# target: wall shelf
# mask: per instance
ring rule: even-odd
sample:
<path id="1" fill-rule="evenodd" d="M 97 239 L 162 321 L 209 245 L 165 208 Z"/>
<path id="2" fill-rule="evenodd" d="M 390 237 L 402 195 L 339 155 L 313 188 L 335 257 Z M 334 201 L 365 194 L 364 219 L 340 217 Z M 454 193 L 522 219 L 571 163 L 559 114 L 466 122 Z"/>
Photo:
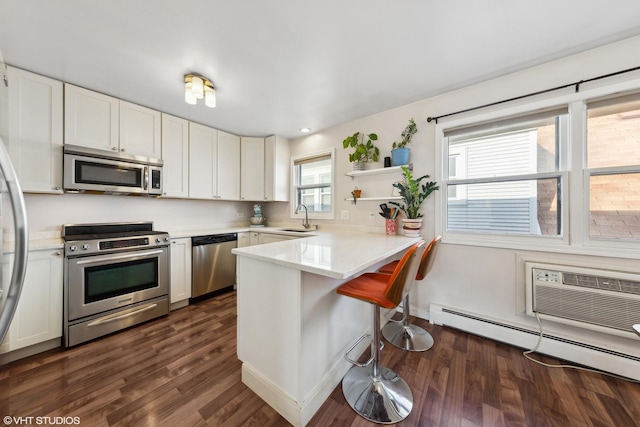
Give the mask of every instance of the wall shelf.
<path id="1" fill-rule="evenodd" d="M 358 201 L 386 201 L 401 200 L 401 196 L 387 196 L 385 197 L 365 197 L 357 198 Z M 354 201 L 353 197 L 349 198 L 346 198 L 343 200 L 348 201 Z"/>
<path id="2" fill-rule="evenodd" d="M 402 173 L 401 166 L 392 166 L 394 167 L 379 168 L 375 169 L 363 170 L 357 170 L 345 173 L 346 176 L 350 176 L 352 179 L 356 177 L 363 176 L 384 174 L 397 173 Z M 403 165 L 406 166 L 411 170 L 413 169 L 413 164 Z"/>

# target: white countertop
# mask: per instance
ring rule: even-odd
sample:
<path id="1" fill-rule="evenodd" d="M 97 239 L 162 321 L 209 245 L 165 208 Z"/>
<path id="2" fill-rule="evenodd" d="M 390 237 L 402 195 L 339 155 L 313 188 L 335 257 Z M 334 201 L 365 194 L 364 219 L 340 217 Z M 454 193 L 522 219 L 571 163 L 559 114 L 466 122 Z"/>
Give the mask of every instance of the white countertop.
<path id="1" fill-rule="evenodd" d="M 304 238 L 289 240 L 267 244 L 233 249 L 234 254 L 316 274 L 339 279 L 345 279 L 363 271 L 377 263 L 386 259 L 406 249 L 420 239 L 401 236 L 387 236 L 381 233 L 358 233 L 327 231 L 314 231 L 309 233 L 293 233 Z M 302 237 L 310 234 L 314 236 Z"/>

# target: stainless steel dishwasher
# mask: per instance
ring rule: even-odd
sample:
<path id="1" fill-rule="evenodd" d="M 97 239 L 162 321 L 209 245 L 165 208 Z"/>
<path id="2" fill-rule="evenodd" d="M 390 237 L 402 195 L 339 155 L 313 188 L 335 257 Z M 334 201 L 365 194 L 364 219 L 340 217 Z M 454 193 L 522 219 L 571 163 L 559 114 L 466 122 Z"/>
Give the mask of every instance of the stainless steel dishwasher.
<path id="1" fill-rule="evenodd" d="M 232 249 L 237 247 L 237 233 L 221 234 L 192 237 L 192 298 L 196 298 L 221 289 L 234 285 L 236 280 L 236 256 L 231 253 Z"/>

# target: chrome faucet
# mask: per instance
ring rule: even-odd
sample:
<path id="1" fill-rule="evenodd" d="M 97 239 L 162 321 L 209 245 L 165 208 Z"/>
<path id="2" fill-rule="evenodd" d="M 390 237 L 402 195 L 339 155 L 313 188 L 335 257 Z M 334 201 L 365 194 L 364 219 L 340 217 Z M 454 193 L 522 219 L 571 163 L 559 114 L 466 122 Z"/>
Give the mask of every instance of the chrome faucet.
<path id="1" fill-rule="evenodd" d="M 299 212 L 299 210 L 302 206 L 304 208 L 305 212 L 305 218 L 303 222 L 303 226 L 305 229 L 309 229 L 311 227 L 309 223 L 308 216 L 308 211 L 307 207 L 303 204 L 300 204 L 296 207 L 295 212 L 296 216 Z"/>

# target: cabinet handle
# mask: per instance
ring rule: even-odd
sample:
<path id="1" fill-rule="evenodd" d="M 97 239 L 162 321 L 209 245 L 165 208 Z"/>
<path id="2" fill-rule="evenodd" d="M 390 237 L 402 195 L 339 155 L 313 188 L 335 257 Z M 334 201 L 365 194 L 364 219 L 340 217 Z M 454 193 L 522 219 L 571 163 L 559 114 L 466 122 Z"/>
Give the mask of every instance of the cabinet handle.
<path id="1" fill-rule="evenodd" d="M 121 148 L 120 150 L 121 152 L 125 152 L 125 148 Z"/>
<path id="2" fill-rule="evenodd" d="M 61 251 L 56 251 L 54 254 L 54 255 L 59 256 L 61 255 Z"/>
<path id="3" fill-rule="evenodd" d="M 57 186 L 53 189 L 55 189 L 57 191 L 61 190 L 61 187 Z"/>
<path id="4" fill-rule="evenodd" d="M 119 149 L 116 147 L 112 147 L 112 151 L 116 151 Z"/>

